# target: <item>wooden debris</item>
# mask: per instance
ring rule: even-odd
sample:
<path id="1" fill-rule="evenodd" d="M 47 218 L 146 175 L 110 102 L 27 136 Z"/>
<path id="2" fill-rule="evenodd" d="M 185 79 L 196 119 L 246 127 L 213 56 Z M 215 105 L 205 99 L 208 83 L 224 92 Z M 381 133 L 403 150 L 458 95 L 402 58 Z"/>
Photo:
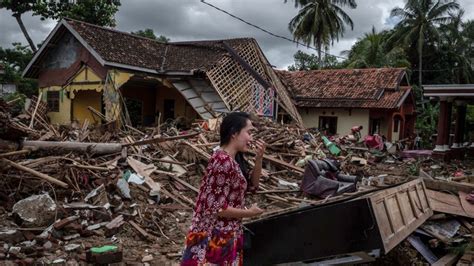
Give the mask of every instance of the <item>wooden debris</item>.
<path id="1" fill-rule="evenodd" d="M 29 173 L 48 182 L 55 184 L 64 188 L 69 188 L 68 184 L 67 184 L 48 175 L 41 173 L 37 171 L 21 165 L 7 159 L 3 158 L 2 161 L 10 165 L 15 168 Z"/>

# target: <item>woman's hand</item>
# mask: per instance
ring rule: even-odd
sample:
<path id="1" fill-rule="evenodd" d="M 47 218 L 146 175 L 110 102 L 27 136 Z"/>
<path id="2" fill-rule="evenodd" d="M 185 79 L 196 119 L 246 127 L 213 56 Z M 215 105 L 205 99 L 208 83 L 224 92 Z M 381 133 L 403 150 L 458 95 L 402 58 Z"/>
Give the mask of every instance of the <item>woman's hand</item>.
<path id="1" fill-rule="evenodd" d="M 266 147 L 266 143 L 265 142 L 261 140 L 257 140 L 256 142 L 255 140 L 256 153 L 256 157 L 260 159 L 264 157 L 263 156 L 265 152 Z"/>
<path id="2" fill-rule="evenodd" d="M 263 210 L 258 207 L 256 203 L 254 203 L 248 210 L 248 211 L 251 216 L 251 217 L 260 216 L 263 212 Z"/>
<path id="3" fill-rule="evenodd" d="M 264 211 L 258 207 L 257 204 L 253 204 L 249 209 L 243 209 L 239 208 L 229 207 L 224 210 L 218 212 L 217 214 L 219 217 L 232 218 L 242 219 L 243 218 L 249 218 L 261 215 Z"/>

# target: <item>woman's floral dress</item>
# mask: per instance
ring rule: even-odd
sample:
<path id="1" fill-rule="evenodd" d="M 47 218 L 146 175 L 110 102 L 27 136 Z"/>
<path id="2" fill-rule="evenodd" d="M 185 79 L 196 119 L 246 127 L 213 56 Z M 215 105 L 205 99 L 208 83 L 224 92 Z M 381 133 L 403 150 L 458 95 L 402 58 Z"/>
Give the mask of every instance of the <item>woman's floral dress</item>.
<path id="1" fill-rule="evenodd" d="M 205 175 L 202 181 L 194 212 L 191 226 L 186 238 L 184 251 L 181 265 L 202 265 L 206 264 L 229 265 L 242 265 L 243 232 L 241 219 L 227 218 L 218 217 L 217 213 L 229 207 L 240 208 L 244 208 L 244 196 L 247 189 L 247 182 L 243 175 L 237 162 L 223 150 L 217 150 L 210 159 Z"/>

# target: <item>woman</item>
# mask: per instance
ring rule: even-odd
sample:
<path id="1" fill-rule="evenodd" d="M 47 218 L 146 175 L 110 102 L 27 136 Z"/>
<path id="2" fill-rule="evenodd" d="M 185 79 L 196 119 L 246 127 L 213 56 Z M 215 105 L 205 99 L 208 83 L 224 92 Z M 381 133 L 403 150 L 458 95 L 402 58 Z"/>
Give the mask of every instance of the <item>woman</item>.
<path id="1" fill-rule="evenodd" d="M 235 112 L 227 115 L 223 120 L 220 127 L 220 148 L 214 153 L 209 162 L 205 175 L 202 180 L 200 190 L 194 212 L 191 226 L 185 242 L 186 246 L 183 254 L 182 265 L 202 265 L 206 264 L 229 265 L 243 265 L 242 247 L 243 241 L 242 218 L 259 216 L 263 211 L 254 204 L 248 209 L 244 207 L 244 193 L 249 189 L 258 187 L 262 166 L 262 159 L 266 144 L 260 141 L 255 141 L 256 151 L 255 166 L 252 172 L 248 172 L 242 153 L 247 152 L 253 139 L 251 131 L 254 129 L 247 113 Z"/>

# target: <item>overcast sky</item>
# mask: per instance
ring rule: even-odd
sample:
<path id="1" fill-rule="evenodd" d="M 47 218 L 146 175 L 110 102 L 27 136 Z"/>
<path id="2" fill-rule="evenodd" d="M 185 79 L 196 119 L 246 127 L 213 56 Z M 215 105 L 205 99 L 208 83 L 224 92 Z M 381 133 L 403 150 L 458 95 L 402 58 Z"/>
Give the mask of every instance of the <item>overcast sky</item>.
<path id="1" fill-rule="evenodd" d="M 174 41 L 233 38 L 238 37 L 252 37 L 256 39 L 271 63 L 278 68 L 284 68 L 293 63 L 293 54 L 299 49 L 311 53 L 317 53 L 313 50 L 308 50 L 304 47 L 269 35 L 245 24 L 196 0 L 122 0 L 122 5 L 116 16 L 118 30 L 129 32 L 147 28 L 153 29 L 157 35 L 162 34 Z M 208 0 L 206 1 L 276 34 L 291 38 L 291 34 L 288 29 L 288 22 L 297 14 L 298 9 L 294 8 L 292 0 L 285 4 L 283 0 Z M 348 28 L 343 38 L 331 48 L 330 53 L 340 55 L 341 51 L 349 49 L 354 42 L 365 33 L 370 31 L 373 25 L 378 31 L 393 27 L 394 22 L 389 16 L 391 9 L 397 6 L 403 7 L 404 0 L 357 0 L 358 7 L 354 10 L 347 10 L 355 24 L 353 32 Z M 27 43 L 16 21 L 8 11 L 0 10 L 0 46 L 5 47 L 10 47 L 12 42 L 18 42 Z M 27 13 L 24 17 L 24 22 L 34 42 L 38 43 L 44 40 L 56 24 L 53 20 L 42 21 L 37 17 Z M 474 0 L 458 0 L 462 8 L 466 10 L 466 19 L 474 19 Z"/>

